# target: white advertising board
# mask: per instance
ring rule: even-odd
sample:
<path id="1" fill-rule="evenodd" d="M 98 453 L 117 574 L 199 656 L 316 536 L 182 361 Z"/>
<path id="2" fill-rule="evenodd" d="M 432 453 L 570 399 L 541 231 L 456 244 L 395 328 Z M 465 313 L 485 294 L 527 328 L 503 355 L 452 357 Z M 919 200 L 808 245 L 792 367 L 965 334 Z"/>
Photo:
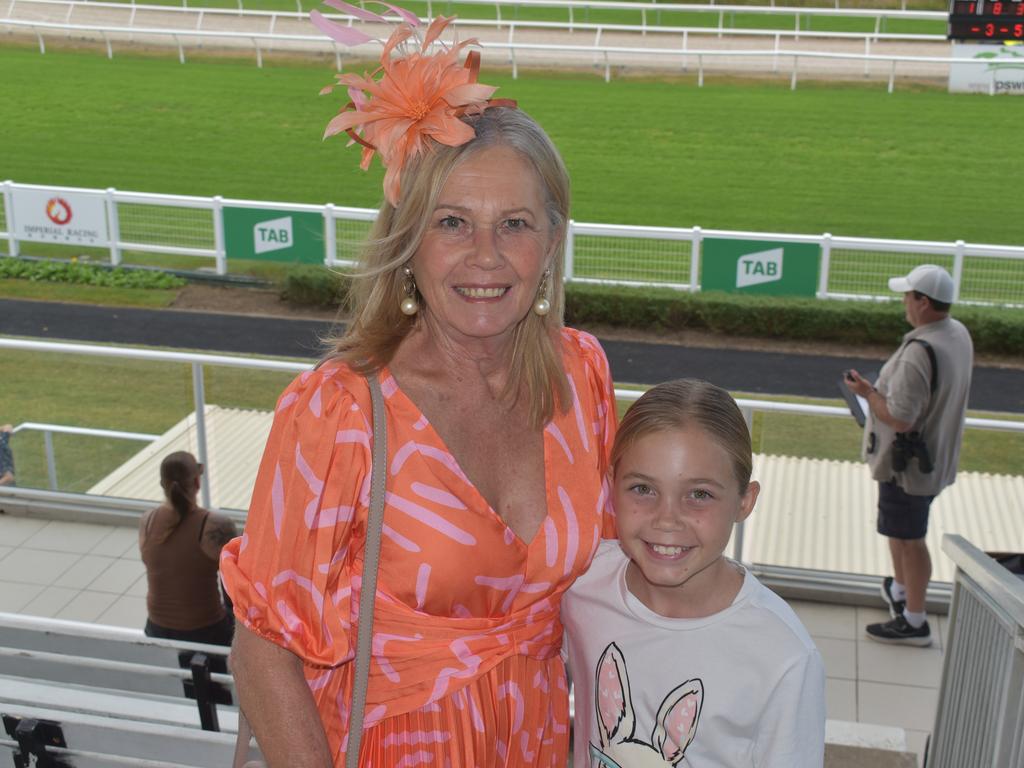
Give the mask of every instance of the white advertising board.
<path id="1" fill-rule="evenodd" d="M 109 245 L 105 197 L 102 193 L 91 193 L 20 188 L 15 186 L 12 190 L 15 237 L 19 240 L 68 244 L 103 246 Z"/>
<path id="2" fill-rule="evenodd" d="M 999 95 L 1004 94 L 1024 95 L 1024 45 L 1010 43 L 1001 45 L 989 43 L 955 43 L 953 45 L 952 57 L 960 59 L 972 59 L 970 63 L 955 63 L 950 66 L 949 92 L 969 92 Z"/>

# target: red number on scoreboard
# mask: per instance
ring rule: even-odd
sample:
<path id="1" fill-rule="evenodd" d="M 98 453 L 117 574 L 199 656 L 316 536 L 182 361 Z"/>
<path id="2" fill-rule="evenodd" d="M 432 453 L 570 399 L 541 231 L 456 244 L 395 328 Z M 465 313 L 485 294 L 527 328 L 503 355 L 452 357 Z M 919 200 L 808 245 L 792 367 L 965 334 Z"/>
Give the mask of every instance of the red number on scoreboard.
<path id="1" fill-rule="evenodd" d="M 986 23 L 984 30 L 985 37 L 991 37 L 995 34 L 995 29 L 994 24 L 990 23 Z"/>
<path id="2" fill-rule="evenodd" d="M 1024 16 L 1024 2 L 1017 3 L 1016 14 L 1018 16 Z"/>
<path id="3" fill-rule="evenodd" d="M 969 9 L 968 13 L 971 14 L 975 14 L 976 12 L 976 4 L 975 2 L 971 2 L 969 6 Z M 1022 3 L 1020 8 L 1024 8 L 1024 3 Z"/>
<path id="4" fill-rule="evenodd" d="M 997 16 L 1002 15 L 1003 6 L 1002 2 L 994 2 L 993 5 L 993 14 Z"/>
<path id="5" fill-rule="evenodd" d="M 1014 37 L 1020 39 L 1024 38 L 1024 24 L 1019 23 L 1014 25 L 1013 30 Z"/>

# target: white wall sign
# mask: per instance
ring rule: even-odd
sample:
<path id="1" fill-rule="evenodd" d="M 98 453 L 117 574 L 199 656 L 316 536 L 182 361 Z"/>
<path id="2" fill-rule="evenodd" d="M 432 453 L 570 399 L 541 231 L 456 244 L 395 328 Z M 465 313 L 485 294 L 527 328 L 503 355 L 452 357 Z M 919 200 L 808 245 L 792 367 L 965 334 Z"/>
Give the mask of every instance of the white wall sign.
<path id="1" fill-rule="evenodd" d="M 999 95 L 1004 94 L 1024 95 L 1024 45 L 1010 44 L 1001 45 L 988 43 L 958 43 L 954 42 L 952 56 L 959 59 L 971 59 L 971 63 L 955 63 L 950 66 L 949 92 L 969 92 Z"/>
<path id="2" fill-rule="evenodd" d="M 15 237 L 20 240 L 29 241 L 101 246 L 109 246 L 105 198 L 103 194 L 21 188 L 16 186 L 12 188 Z"/>

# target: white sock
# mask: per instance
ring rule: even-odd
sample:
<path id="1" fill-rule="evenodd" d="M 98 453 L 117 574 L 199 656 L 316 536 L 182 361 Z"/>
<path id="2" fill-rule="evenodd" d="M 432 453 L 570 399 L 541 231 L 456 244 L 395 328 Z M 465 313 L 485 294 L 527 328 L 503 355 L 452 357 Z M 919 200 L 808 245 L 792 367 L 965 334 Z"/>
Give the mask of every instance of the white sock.
<path id="1" fill-rule="evenodd" d="M 926 621 L 926 612 L 911 612 L 905 609 L 903 610 L 903 616 L 912 627 L 916 629 L 921 627 Z"/>
<path id="2" fill-rule="evenodd" d="M 905 601 L 907 594 L 905 585 L 904 585 L 894 580 L 891 585 L 890 591 L 893 599 L 896 601 Z"/>

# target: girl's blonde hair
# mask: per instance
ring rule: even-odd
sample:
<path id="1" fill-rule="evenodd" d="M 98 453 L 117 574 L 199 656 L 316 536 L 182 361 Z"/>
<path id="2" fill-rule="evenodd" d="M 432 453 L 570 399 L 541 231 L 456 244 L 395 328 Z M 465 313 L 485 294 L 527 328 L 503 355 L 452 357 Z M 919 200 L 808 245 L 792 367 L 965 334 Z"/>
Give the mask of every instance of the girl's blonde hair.
<path id="1" fill-rule="evenodd" d="M 730 455 L 741 495 L 747 491 L 752 471 L 752 453 L 750 433 L 746 422 L 736 402 L 724 389 L 699 379 L 680 379 L 659 384 L 646 392 L 629 409 L 623 418 L 616 435 L 611 454 L 611 466 L 615 468 L 619 460 L 628 448 L 642 437 L 655 432 L 692 427 L 699 427 Z"/>
<path id="2" fill-rule="evenodd" d="M 510 404 L 525 396 L 533 426 L 543 426 L 559 408 L 563 410 L 572 402 L 568 384 L 561 362 L 559 332 L 563 325 L 564 301 L 563 283 L 565 242 L 570 198 L 568 174 L 559 153 L 539 124 L 516 108 L 492 107 L 480 114 L 461 118 L 475 129 L 476 139 L 457 147 L 434 144 L 403 170 L 401 181 L 402 196 L 397 208 L 384 201 L 363 250 L 349 296 L 351 319 L 343 336 L 326 339 L 331 350 L 324 360 L 339 359 L 360 373 L 372 373 L 390 362 L 403 339 L 413 328 L 417 318 L 404 315 L 399 308 L 406 291 L 403 268 L 419 248 L 441 191 L 453 169 L 468 158 L 488 148 L 499 146 L 515 149 L 535 169 L 544 193 L 546 211 L 556 240 L 546 289 L 551 311 L 543 317 L 529 311 L 514 329 L 513 359 L 503 399 Z M 417 292 L 416 298 L 422 307 L 423 297 Z"/>

